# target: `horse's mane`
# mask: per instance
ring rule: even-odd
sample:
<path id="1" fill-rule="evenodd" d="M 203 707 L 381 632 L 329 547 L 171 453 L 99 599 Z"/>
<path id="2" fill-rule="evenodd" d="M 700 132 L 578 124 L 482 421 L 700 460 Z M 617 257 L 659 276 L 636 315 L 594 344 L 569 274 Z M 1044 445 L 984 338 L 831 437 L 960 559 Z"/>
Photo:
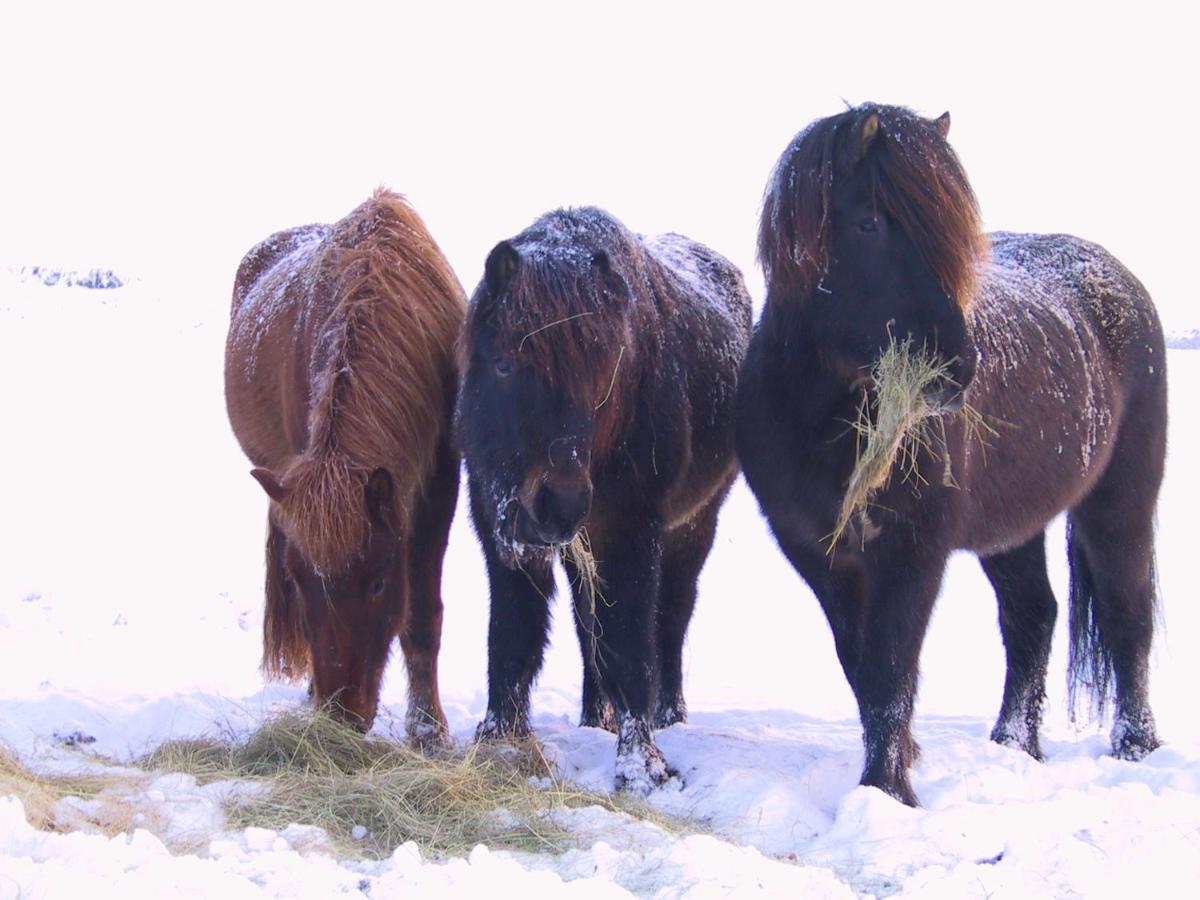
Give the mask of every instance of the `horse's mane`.
<path id="1" fill-rule="evenodd" d="M 758 254 L 771 294 L 808 298 L 829 266 L 829 222 L 833 178 L 847 176 L 854 161 L 863 122 L 871 115 L 878 116 L 879 130 L 862 161 L 879 205 L 909 236 L 921 257 L 948 294 L 966 311 L 976 293 L 979 264 L 988 254 L 976 198 L 956 154 L 932 122 L 905 108 L 867 103 L 841 114 L 815 121 L 794 138 L 777 163 L 765 193 L 758 237 Z"/>
<path id="2" fill-rule="evenodd" d="M 330 309 L 316 340 L 314 360 L 322 364 L 312 374 L 312 400 L 308 415 L 309 444 L 280 474 L 286 493 L 279 507 L 288 534 L 318 571 L 330 573 L 342 568 L 361 547 L 367 526 L 364 486 L 375 468 L 384 467 L 392 476 L 393 525 L 406 528 L 414 498 L 429 472 L 447 417 L 456 379 L 453 349 L 465 308 L 464 293 L 450 266 L 415 211 L 402 196 L 382 190 L 335 225 L 314 256 L 318 297 L 307 298 L 309 316 Z"/>
<path id="3" fill-rule="evenodd" d="M 465 355 L 484 327 L 519 366 L 529 367 L 570 395 L 575 402 L 597 408 L 597 453 L 618 426 L 617 416 L 630 413 L 625 397 L 633 385 L 632 372 L 658 358 L 659 319 L 676 301 L 661 265 L 648 253 L 642 241 L 611 215 L 594 207 L 558 210 L 546 214 L 508 243 L 520 257 L 510 279 L 496 295 L 483 283 L 472 299 L 460 348 L 460 364 L 465 365 Z"/>

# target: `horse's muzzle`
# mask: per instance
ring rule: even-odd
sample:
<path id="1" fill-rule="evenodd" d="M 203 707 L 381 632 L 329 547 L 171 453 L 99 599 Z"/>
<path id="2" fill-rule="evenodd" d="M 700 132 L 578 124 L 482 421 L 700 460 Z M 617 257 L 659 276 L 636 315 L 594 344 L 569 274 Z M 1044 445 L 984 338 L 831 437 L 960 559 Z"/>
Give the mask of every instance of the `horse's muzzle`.
<path id="1" fill-rule="evenodd" d="M 584 481 L 565 483 L 547 480 L 539 485 L 530 503 L 522 503 L 518 506 L 514 528 L 514 538 L 521 543 L 545 546 L 560 546 L 568 543 L 576 536 L 590 512 L 592 496 L 591 482 Z"/>

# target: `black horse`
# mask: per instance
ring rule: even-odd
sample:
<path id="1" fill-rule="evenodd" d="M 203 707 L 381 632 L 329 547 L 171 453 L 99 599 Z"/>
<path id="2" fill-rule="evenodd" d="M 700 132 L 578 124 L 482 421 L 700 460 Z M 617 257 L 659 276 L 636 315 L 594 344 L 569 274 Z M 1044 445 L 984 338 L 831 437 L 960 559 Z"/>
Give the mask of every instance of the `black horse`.
<path id="1" fill-rule="evenodd" d="M 1053 516 L 1068 510 L 1072 698 L 1083 683 L 1102 713 L 1115 679 L 1116 713 L 1111 742 L 1116 756 L 1137 760 L 1159 745 L 1147 694 L 1155 598 L 1153 517 L 1164 464 L 1167 410 L 1164 340 L 1144 286 L 1101 247 L 1067 235 L 982 234 L 975 196 L 947 139 L 949 115 L 928 121 L 903 108 L 867 104 L 812 124 L 789 144 L 768 183 L 758 238 L 769 294 L 740 379 L 736 432 L 743 470 L 785 555 L 814 591 L 830 623 L 838 657 L 858 701 L 866 748 L 862 781 L 915 806 L 907 771 L 919 753 L 910 729 L 921 644 L 949 553 L 964 548 L 977 554 L 998 598 L 1008 670 L 994 739 L 1041 758 L 1038 733 L 1056 604 L 1045 568 L 1044 529 Z M 909 337 L 948 364 L 947 374 L 930 391 L 945 430 L 916 456 L 918 471 L 946 477 L 895 477 L 833 548 L 828 543 L 857 453 L 852 422 L 872 384 L 871 367 L 889 341 Z M 975 429 L 957 411 L 965 398 L 984 423 Z"/>
<path id="2" fill-rule="evenodd" d="M 554 561 L 566 544 L 587 537 L 596 565 L 595 589 L 570 553 L 563 557 L 574 588 L 576 626 L 584 659 L 582 724 L 605 727 L 618 733 L 616 786 L 645 793 L 670 775 L 650 729 L 686 720 L 681 667 L 682 642 L 694 608 L 697 578 L 713 543 L 718 511 L 737 472 L 732 425 L 738 371 L 750 335 L 750 301 L 739 271 L 715 252 L 674 233 L 647 239 L 632 233 L 602 209 L 583 208 L 551 212 L 492 250 L 471 301 L 461 349 L 463 372 L 456 427 L 469 475 L 472 514 L 486 560 L 491 587 L 488 712 L 476 735 L 481 738 L 528 735 L 530 689 L 542 665 L 549 621 Z"/>

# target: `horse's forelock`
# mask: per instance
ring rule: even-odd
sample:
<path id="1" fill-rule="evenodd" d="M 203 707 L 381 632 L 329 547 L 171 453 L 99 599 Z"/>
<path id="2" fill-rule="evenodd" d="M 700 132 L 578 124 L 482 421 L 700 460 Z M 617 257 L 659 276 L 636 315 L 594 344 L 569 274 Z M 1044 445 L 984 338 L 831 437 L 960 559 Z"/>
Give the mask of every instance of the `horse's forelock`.
<path id="1" fill-rule="evenodd" d="M 361 553 L 367 533 L 367 518 L 365 502 L 365 488 L 372 469 L 357 465 L 343 454 L 334 452 L 319 454 L 307 453 L 295 459 L 282 477 L 287 493 L 277 504 L 283 529 L 302 555 L 318 573 L 328 576 L 342 571 Z"/>
<path id="2" fill-rule="evenodd" d="M 956 153 L 943 137 L 935 121 L 922 118 L 905 109 L 894 107 L 874 107 L 880 118 L 880 133 L 864 161 L 873 179 L 880 204 L 908 235 L 921 257 L 947 293 L 966 311 L 975 298 L 979 265 L 988 253 L 977 200 Z"/>
<path id="3" fill-rule="evenodd" d="M 524 252 L 519 265 L 500 295 L 483 298 L 472 311 L 466 340 L 470 342 L 481 328 L 487 327 L 497 347 L 512 354 L 515 365 L 533 370 L 580 403 L 599 403 L 597 381 L 608 383 L 617 360 L 632 353 L 632 324 L 627 316 L 619 314 L 621 307 L 605 300 L 606 276 L 604 267 L 593 264 L 594 252 L 582 247 L 573 254 Z"/>
<path id="4" fill-rule="evenodd" d="M 813 122 L 795 138 L 778 161 L 765 193 L 758 239 L 759 260 L 772 293 L 804 297 L 815 289 L 829 264 L 829 220 L 833 179 L 844 176 L 856 165 L 866 166 L 865 176 L 873 180 L 878 200 L 910 237 L 923 260 L 948 293 L 966 310 L 975 296 L 978 267 L 988 252 L 977 201 L 959 160 L 933 121 L 928 121 L 904 108 L 865 104 L 841 114 Z M 862 156 L 862 124 L 875 115 L 878 126 L 866 155 Z"/>

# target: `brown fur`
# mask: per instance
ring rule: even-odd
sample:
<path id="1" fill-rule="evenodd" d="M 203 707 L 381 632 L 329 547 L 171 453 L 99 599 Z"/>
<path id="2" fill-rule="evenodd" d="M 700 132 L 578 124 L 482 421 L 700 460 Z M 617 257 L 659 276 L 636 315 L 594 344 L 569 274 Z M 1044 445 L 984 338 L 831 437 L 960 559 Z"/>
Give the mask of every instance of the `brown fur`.
<path id="1" fill-rule="evenodd" d="M 386 468 L 393 480 L 391 524 L 403 535 L 445 435 L 456 375 L 452 350 L 466 305 L 461 286 L 416 212 L 402 196 L 382 190 L 332 227 L 314 226 L 279 233 L 250 252 L 238 271 L 226 363 L 227 401 L 235 432 L 251 461 L 272 470 L 285 492 L 271 504 L 271 518 L 318 571 L 331 575 L 347 567 L 362 546 L 369 525 L 364 506 L 364 487 L 375 468 Z M 269 548 L 264 671 L 292 678 L 307 670 L 309 650 L 297 622 L 298 608 L 279 581 L 282 572 Z"/>
<path id="2" fill-rule="evenodd" d="M 816 121 L 797 136 L 781 158 L 767 186 L 758 239 L 759 259 L 769 284 L 792 287 L 796 296 L 808 296 L 828 268 L 830 197 L 835 171 L 840 172 L 863 154 L 871 170 L 877 203 L 909 236 L 925 264 L 933 272 L 945 291 L 967 311 L 976 294 L 979 268 L 987 259 L 988 245 L 975 195 L 956 154 L 939 130 L 938 120 L 926 120 L 900 108 L 866 103 L 843 114 Z M 873 115 L 879 126 L 863 149 L 863 127 Z"/>

